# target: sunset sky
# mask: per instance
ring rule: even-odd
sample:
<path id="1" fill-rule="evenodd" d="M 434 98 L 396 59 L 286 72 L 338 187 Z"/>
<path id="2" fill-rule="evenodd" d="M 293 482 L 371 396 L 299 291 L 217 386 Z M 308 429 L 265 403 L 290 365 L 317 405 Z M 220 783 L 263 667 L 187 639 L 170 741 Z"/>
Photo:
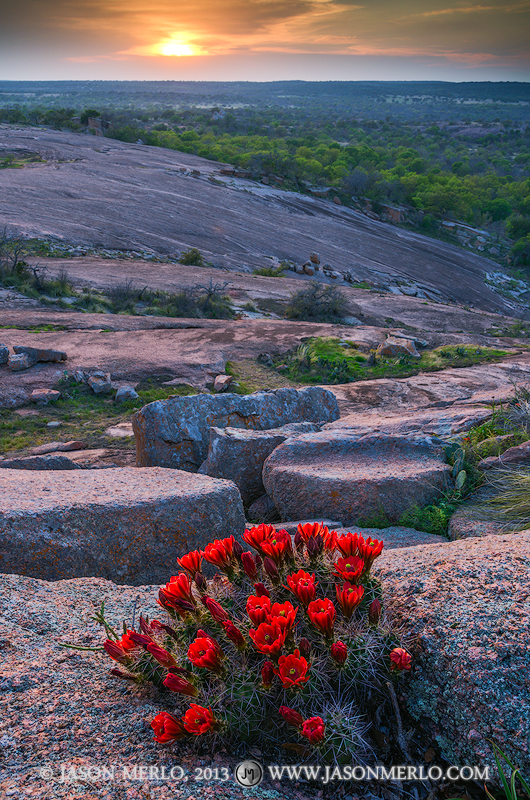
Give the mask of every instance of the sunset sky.
<path id="1" fill-rule="evenodd" d="M 530 2 L 495 0 L 368 0 L 237 0 L 25 0 L 4 2 L 0 11 L 0 80 L 98 79 L 165 80 L 439 80 L 466 81 L 489 80 L 530 80 Z"/>

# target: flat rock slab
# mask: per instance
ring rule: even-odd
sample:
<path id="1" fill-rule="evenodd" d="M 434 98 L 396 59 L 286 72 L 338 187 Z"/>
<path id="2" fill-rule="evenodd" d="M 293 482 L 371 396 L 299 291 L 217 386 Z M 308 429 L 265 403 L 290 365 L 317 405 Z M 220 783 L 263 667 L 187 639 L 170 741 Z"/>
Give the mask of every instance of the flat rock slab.
<path id="1" fill-rule="evenodd" d="M 301 422 L 286 425 L 282 427 L 265 430 L 251 430 L 228 427 L 222 428 L 211 427 L 207 458 L 199 469 L 199 473 L 234 481 L 238 487 L 246 507 L 265 493 L 262 479 L 262 470 L 264 462 L 274 449 L 290 437 L 320 430 L 321 424 L 310 422 Z"/>
<path id="2" fill-rule="evenodd" d="M 35 455 L 32 456 L 0 460 L 0 468 L 5 469 L 30 470 L 74 470 L 82 468 L 68 457 L 56 455 Z"/>
<path id="3" fill-rule="evenodd" d="M 0 474 L 0 571 L 54 580 L 73 577 L 98 576 L 133 585 L 166 581 L 168 572 L 177 569 L 176 558 L 187 551 L 204 545 L 213 538 L 242 534 L 245 524 L 239 492 L 232 482 L 178 471 L 162 469 L 115 468 L 98 471 L 50 472 L 2 470 Z"/>
<path id="4" fill-rule="evenodd" d="M 36 363 L 37 361 L 44 362 L 59 362 L 67 359 L 67 354 L 62 351 L 58 351 L 51 349 L 33 347 L 22 345 L 16 345 L 13 347 L 15 354 L 25 354 Z"/>
<path id="5" fill-rule="evenodd" d="M 88 578 L 51 583 L 15 575 L 0 575 L 0 635 L 2 642 L 2 665 L 0 683 L 0 740 L 2 748 L 2 769 L 0 773 L 0 797 L 24 800 L 30 797 L 40 800 L 92 800 L 104 796 L 110 800 L 137 800 L 145 794 L 153 800 L 207 798 L 210 794 L 194 781 L 199 760 L 178 746 L 169 749 L 155 742 L 149 723 L 161 711 L 172 710 L 171 698 L 122 681 L 109 673 L 114 664 L 104 653 L 82 652 L 60 648 L 60 643 L 100 646 L 104 639 L 102 628 L 92 620 L 104 600 L 106 619 L 118 631 L 124 619 L 130 622 L 141 614 L 152 619 L 165 619 L 156 603 L 158 586 L 119 586 L 99 578 Z M 189 775 L 189 783 L 178 780 L 140 780 L 124 775 L 120 766 L 166 768 L 166 774 L 180 763 Z M 110 769 L 116 764 L 116 780 L 61 781 L 61 768 Z M 267 779 L 250 793 L 253 800 L 282 800 L 301 797 L 286 784 L 277 792 Z M 214 788 L 217 800 L 249 800 L 249 791 L 230 781 L 206 785 Z M 227 767 L 231 775 L 242 757 L 224 753 L 211 760 L 212 766 Z M 51 775 L 41 775 L 40 767 L 51 768 Z"/>
<path id="6" fill-rule="evenodd" d="M 451 468 L 445 463 L 442 443 L 429 437 L 416 438 L 375 434 L 360 435 L 346 430 L 332 431 L 328 430 L 287 440 L 270 455 L 263 468 L 263 480 L 267 494 L 271 497 L 283 520 L 298 519 L 303 516 L 317 518 L 328 517 L 342 520 L 345 525 L 360 524 L 374 514 L 384 514 L 390 523 L 396 523 L 404 511 L 416 504 L 421 506 L 433 501 L 447 486 Z"/>
<path id="7" fill-rule="evenodd" d="M 384 542 L 384 548 L 380 558 L 383 559 L 388 555 L 388 551 L 392 551 L 403 548 L 414 547 L 429 544 L 443 544 L 449 542 L 446 538 L 442 536 L 400 526 L 392 526 L 383 529 L 371 528 L 362 528 L 356 527 L 352 529 L 352 532 L 361 534 L 365 540 L 369 538 L 376 539 Z M 347 533 L 349 529 L 338 529 L 338 533 L 343 534 Z"/>
<path id="8" fill-rule="evenodd" d="M 395 413 L 395 407 L 387 408 L 385 403 L 383 408 L 365 409 L 356 413 L 348 413 L 337 420 L 323 425 L 324 429 L 337 429 L 346 428 L 353 431 L 377 431 L 399 435 L 420 434 L 434 435 L 444 437 L 455 435 L 477 426 L 490 419 L 492 415 L 491 407 L 481 406 L 473 407 L 457 405 L 451 405 L 445 408 L 441 407 L 420 408 L 412 411 L 405 408 L 399 413 Z"/>
<path id="9" fill-rule="evenodd" d="M 237 394 L 180 396 L 150 403 L 133 415 L 132 421 L 136 442 L 137 466 L 159 466 L 196 471 L 205 460 L 208 452 L 210 427 L 232 427 L 244 429 L 264 430 L 280 427 L 291 422 L 328 422 L 340 417 L 337 402 L 332 392 L 318 387 L 310 387 L 302 390 L 286 389 L 242 395 Z"/>
<path id="10" fill-rule="evenodd" d="M 497 774 L 488 738 L 492 738 L 526 777 L 530 772 L 530 691 L 528 681 L 530 669 L 530 589 L 528 580 L 530 565 L 530 531 L 506 535 L 393 550 L 386 559 L 377 559 L 373 574 L 381 579 L 387 608 L 398 624 L 402 624 L 409 640 L 408 646 L 414 658 L 411 678 L 403 683 L 408 710 L 423 728 L 425 741 L 434 740 L 448 763 L 489 766 L 493 780 Z"/>
<path id="11" fill-rule="evenodd" d="M 450 540 L 455 540 L 478 537 L 495 536 L 512 532 L 520 529 L 521 525 L 511 521 L 507 522 L 488 512 L 487 502 L 499 492 L 494 487 L 486 485 L 460 506 L 450 518 L 448 529 L 448 536 Z"/>

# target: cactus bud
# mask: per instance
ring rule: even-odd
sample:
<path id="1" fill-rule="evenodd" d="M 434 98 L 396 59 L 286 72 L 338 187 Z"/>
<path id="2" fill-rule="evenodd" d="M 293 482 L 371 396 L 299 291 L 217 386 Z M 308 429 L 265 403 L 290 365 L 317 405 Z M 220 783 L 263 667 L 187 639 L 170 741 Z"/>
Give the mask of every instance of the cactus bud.
<path id="1" fill-rule="evenodd" d="M 279 583 L 279 572 L 277 567 L 275 563 L 272 559 L 267 556 L 264 560 L 263 565 L 264 569 L 267 574 L 271 579 L 273 583 Z"/>
<path id="2" fill-rule="evenodd" d="M 311 652 L 311 645 L 307 638 L 302 638 L 299 643 L 299 648 L 301 655 L 307 659 Z"/>
<path id="3" fill-rule="evenodd" d="M 381 604 L 379 600 L 376 599 L 372 601 L 369 607 L 368 614 L 370 624 L 376 626 L 378 625 L 382 612 L 382 608 Z"/>

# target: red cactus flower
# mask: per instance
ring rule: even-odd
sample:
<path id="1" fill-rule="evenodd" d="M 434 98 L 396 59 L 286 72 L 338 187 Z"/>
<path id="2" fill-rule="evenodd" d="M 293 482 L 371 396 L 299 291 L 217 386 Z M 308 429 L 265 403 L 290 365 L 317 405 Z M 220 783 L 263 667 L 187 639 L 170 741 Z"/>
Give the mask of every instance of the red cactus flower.
<path id="1" fill-rule="evenodd" d="M 322 523 L 315 522 L 315 523 L 298 524 L 297 531 L 300 535 L 305 543 L 307 543 L 311 537 L 315 537 L 322 532 L 324 527 Z"/>
<path id="2" fill-rule="evenodd" d="M 207 596 L 202 596 L 201 601 L 208 610 L 213 618 L 216 622 L 221 623 L 229 619 L 229 615 L 221 605 L 214 599 Z"/>
<path id="3" fill-rule="evenodd" d="M 322 719 L 317 716 L 308 719 L 304 721 L 300 732 L 302 736 L 308 739 L 311 744 L 319 744 L 325 739 L 325 725 Z"/>
<path id="4" fill-rule="evenodd" d="M 257 626 L 268 620 L 270 614 L 271 604 L 269 596 L 255 596 L 251 595 L 247 600 L 246 607 L 247 613 L 253 623 Z"/>
<path id="5" fill-rule="evenodd" d="M 280 530 L 272 534 L 268 539 L 264 539 L 261 544 L 261 551 L 263 555 L 271 558 L 277 566 L 281 566 L 284 560 L 293 556 L 292 543 L 290 535 L 284 530 Z"/>
<path id="6" fill-rule="evenodd" d="M 273 619 L 280 627 L 288 633 L 293 628 L 298 608 L 294 608 L 292 604 L 288 601 L 281 604 L 279 603 L 274 603 L 271 608 L 269 618 L 272 623 Z"/>
<path id="7" fill-rule="evenodd" d="M 402 648 L 396 647 L 390 652 L 391 669 L 392 671 L 396 670 L 403 671 L 411 669 L 412 656 Z"/>
<path id="8" fill-rule="evenodd" d="M 127 632 L 127 639 L 132 641 L 135 644 L 144 648 L 144 649 L 153 641 L 150 636 L 144 635 L 132 630 Z"/>
<path id="9" fill-rule="evenodd" d="M 206 546 L 203 553 L 205 560 L 213 564 L 222 570 L 230 570 L 233 556 L 234 536 L 229 537 L 221 540 L 218 539 Z"/>
<path id="10" fill-rule="evenodd" d="M 257 568 L 255 560 L 250 552 L 244 552 L 241 556 L 241 562 L 245 573 L 250 580 L 254 580 L 257 576 Z"/>
<path id="11" fill-rule="evenodd" d="M 329 598 L 313 600 L 308 606 L 307 613 L 312 624 L 327 638 L 331 638 L 333 634 L 334 621 L 336 616 L 336 611 L 332 602 Z"/>
<path id="12" fill-rule="evenodd" d="M 220 725 L 215 718 L 210 708 L 205 708 L 191 702 L 190 707 L 183 717 L 184 728 L 190 733 L 197 735 L 201 735 L 210 731 L 216 730 Z"/>
<path id="13" fill-rule="evenodd" d="M 181 557 L 176 559 L 179 566 L 188 572 L 193 578 L 197 572 L 201 573 L 201 569 L 203 554 L 201 550 L 196 550 L 188 553 Z"/>
<path id="14" fill-rule="evenodd" d="M 216 641 L 208 636 L 198 637 L 189 647 L 188 652 L 188 659 L 196 666 L 204 668 L 219 674 L 223 668 L 221 663 L 223 656 L 222 650 Z"/>
<path id="15" fill-rule="evenodd" d="M 337 547 L 345 558 L 357 555 L 357 551 L 359 539 L 359 534 L 349 532 L 337 538 Z"/>
<path id="16" fill-rule="evenodd" d="M 198 690 L 191 682 L 179 675 L 170 672 L 165 679 L 164 684 L 169 690 L 192 697 L 198 697 Z"/>
<path id="17" fill-rule="evenodd" d="M 324 542 L 324 547 L 327 551 L 331 552 L 335 550 L 337 546 L 338 533 L 334 530 L 329 530 L 327 526 L 324 526 L 321 534 L 323 538 Z"/>
<path id="18" fill-rule="evenodd" d="M 192 594 L 192 583 L 190 578 L 184 571 L 175 576 L 171 576 L 169 583 L 167 583 L 163 590 L 166 596 L 171 599 L 175 598 L 186 601 L 195 605 L 195 600 Z"/>
<path id="19" fill-rule="evenodd" d="M 181 617 L 185 617 L 189 612 L 193 612 L 195 609 L 195 605 L 186 600 L 181 599 L 170 595 L 162 588 L 159 590 L 158 603 L 161 606 L 171 614 L 175 612 Z"/>
<path id="20" fill-rule="evenodd" d="M 374 540 L 370 537 L 366 541 L 360 536 L 358 548 L 359 554 L 364 560 L 366 572 L 369 572 L 374 560 L 381 554 L 384 546 L 383 541 Z"/>
<path id="21" fill-rule="evenodd" d="M 265 654 L 273 656 L 278 655 L 281 651 L 284 645 L 286 636 L 286 632 L 278 625 L 276 621 L 272 621 L 270 624 L 266 622 L 260 624 L 256 630 L 250 629 L 249 635 L 253 642 L 256 649 Z"/>
<path id="22" fill-rule="evenodd" d="M 308 672 L 309 665 L 306 659 L 300 655 L 300 651 L 296 648 L 294 654 L 280 657 L 278 663 L 279 667 L 276 673 L 280 678 L 284 687 L 290 688 L 305 683 L 309 678 Z"/>
<path id="23" fill-rule="evenodd" d="M 152 644 L 147 645 L 147 651 L 163 666 L 167 668 L 177 666 L 177 663 L 174 657 L 168 651 L 153 642 Z"/>
<path id="24" fill-rule="evenodd" d="M 292 592 L 303 606 L 307 606 L 310 602 L 316 598 L 316 587 L 319 583 L 315 583 L 315 574 L 310 574 L 301 569 L 297 572 L 287 577 L 287 588 Z"/>
<path id="25" fill-rule="evenodd" d="M 168 744 L 177 741 L 188 734 L 181 720 L 176 718 L 167 712 L 161 712 L 152 720 L 151 725 L 154 732 L 154 738 L 158 743 Z"/>
<path id="26" fill-rule="evenodd" d="M 274 526 L 265 524 L 263 523 L 255 527 L 245 530 L 243 537 L 244 541 L 256 550 L 261 551 L 263 541 L 268 540 L 276 532 Z"/>
<path id="27" fill-rule="evenodd" d="M 115 641 L 107 639 L 104 643 L 103 646 L 108 655 L 114 660 L 122 664 L 126 664 L 130 658 L 130 651 L 134 650 L 138 645 L 130 638 L 130 634 L 134 631 L 127 631 L 127 633 L 122 636 L 120 640 Z"/>
<path id="28" fill-rule="evenodd" d="M 229 619 L 225 621 L 221 622 L 223 628 L 228 639 L 234 643 L 238 649 L 245 649 L 246 643 L 243 635 L 240 631 Z"/>
<path id="29" fill-rule="evenodd" d="M 375 626 L 378 625 L 382 612 L 382 607 L 380 602 L 378 599 L 374 599 L 370 605 L 368 611 L 368 616 L 370 624 Z"/>
<path id="30" fill-rule="evenodd" d="M 330 653 L 332 657 L 338 664 L 342 666 L 345 662 L 347 658 L 348 652 L 347 647 L 342 641 L 338 641 L 333 644 L 330 649 Z"/>
<path id="31" fill-rule="evenodd" d="M 263 583 L 255 583 L 254 586 L 256 596 L 263 597 L 270 597 L 270 594 L 266 587 L 265 587 Z"/>
<path id="32" fill-rule="evenodd" d="M 360 577 L 364 570 L 365 566 L 364 560 L 356 556 L 348 556 L 350 557 L 338 559 L 335 565 L 335 573 L 333 573 L 348 583 L 356 583 L 358 578 Z"/>
<path id="33" fill-rule="evenodd" d="M 279 712 L 287 723 L 297 728 L 301 728 L 304 723 L 304 719 L 302 715 L 297 711 L 286 706 L 282 706 L 279 708 Z"/>
<path id="34" fill-rule="evenodd" d="M 176 631 L 170 626 L 155 619 L 150 621 L 145 620 L 140 614 L 139 624 L 144 634 L 151 637 L 156 634 L 166 634 L 176 639 L 178 638 Z"/>
<path id="35" fill-rule="evenodd" d="M 354 610 L 358 607 L 362 600 L 365 591 L 363 586 L 356 586 L 346 582 L 342 587 L 336 586 L 336 595 L 337 601 L 346 619 L 350 620 Z"/>
<path id="36" fill-rule="evenodd" d="M 271 688 L 272 683 L 274 676 L 274 664 L 270 661 L 266 661 L 263 665 L 261 672 L 262 681 L 264 688 L 268 689 Z"/>

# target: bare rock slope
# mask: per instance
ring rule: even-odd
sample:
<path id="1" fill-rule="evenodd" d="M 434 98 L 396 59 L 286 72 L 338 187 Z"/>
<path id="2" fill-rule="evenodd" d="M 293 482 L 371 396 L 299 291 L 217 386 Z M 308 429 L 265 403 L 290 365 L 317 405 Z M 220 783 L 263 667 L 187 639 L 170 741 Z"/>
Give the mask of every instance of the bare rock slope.
<path id="1" fill-rule="evenodd" d="M 488 310 L 511 313 L 515 304 L 495 292 L 483 282 L 487 272 L 498 268 L 491 261 L 444 243 L 370 219 L 343 206 L 238 179 L 221 179 L 218 164 L 192 155 L 67 132 L 1 126 L 0 145 L 10 149 L 29 148 L 40 153 L 46 161 L 20 170 L 5 170 L 2 177 L 3 189 L 0 198 L 0 216 L 9 227 L 31 236 L 53 235 L 77 244 L 129 250 L 152 248 L 156 253 L 172 254 L 192 246 L 197 247 L 217 266 L 247 271 L 270 263 L 269 256 L 301 263 L 315 250 L 338 271 L 349 270 L 356 279 L 385 280 L 398 277 L 412 279 L 447 299 Z"/>

